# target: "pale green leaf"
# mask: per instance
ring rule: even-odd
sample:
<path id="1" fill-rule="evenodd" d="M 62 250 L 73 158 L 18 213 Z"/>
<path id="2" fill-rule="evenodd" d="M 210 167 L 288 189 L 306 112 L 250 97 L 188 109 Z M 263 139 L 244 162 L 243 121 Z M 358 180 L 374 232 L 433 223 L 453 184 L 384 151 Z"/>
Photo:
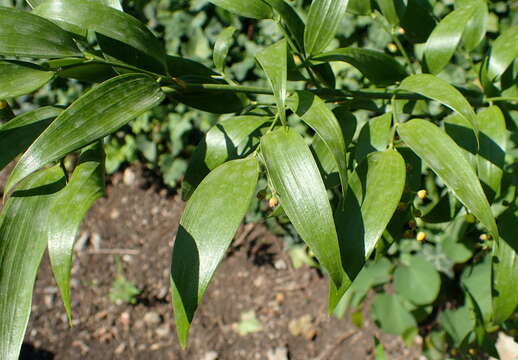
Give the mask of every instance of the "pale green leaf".
<path id="1" fill-rule="evenodd" d="M 518 26 L 513 26 L 504 31 L 495 41 L 492 46 L 488 67 L 488 75 L 490 82 L 501 76 L 511 64 L 518 56 Z"/>
<path id="2" fill-rule="evenodd" d="M 426 305 L 432 303 L 438 296 L 441 284 L 441 280 L 439 274 L 433 265 L 422 255 L 416 255 L 409 258 L 409 264 L 399 266 L 394 273 L 394 285 L 397 293 L 416 305 Z"/>
<path id="3" fill-rule="evenodd" d="M 224 72 L 226 58 L 231 45 L 232 45 L 234 33 L 237 31 L 234 27 L 228 27 L 221 32 L 218 36 L 215 43 L 214 47 L 213 56 L 213 61 L 216 68 L 220 73 Z"/>
<path id="4" fill-rule="evenodd" d="M 416 321 L 412 315 L 404 306 L 401 299 L 398 295 L 382 294 L 377 294 L 371 306 L 373 316 L 379 325 L 382 331 L 386 333 L 403 336 L 404 334 L 409 332 L 417 327 Z"/>

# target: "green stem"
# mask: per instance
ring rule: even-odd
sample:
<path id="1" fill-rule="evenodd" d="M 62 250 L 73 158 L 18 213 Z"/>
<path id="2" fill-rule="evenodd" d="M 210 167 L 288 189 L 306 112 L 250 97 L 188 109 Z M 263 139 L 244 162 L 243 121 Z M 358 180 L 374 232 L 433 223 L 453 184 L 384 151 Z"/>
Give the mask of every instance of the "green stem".
<path id="1" fill-rule="evenodd" d="M 505 101 L 518 102 L 518 97 L 493 97 L 489 98 L 486 98 L 486 101 L 491 102 L 503 102 Z"/>

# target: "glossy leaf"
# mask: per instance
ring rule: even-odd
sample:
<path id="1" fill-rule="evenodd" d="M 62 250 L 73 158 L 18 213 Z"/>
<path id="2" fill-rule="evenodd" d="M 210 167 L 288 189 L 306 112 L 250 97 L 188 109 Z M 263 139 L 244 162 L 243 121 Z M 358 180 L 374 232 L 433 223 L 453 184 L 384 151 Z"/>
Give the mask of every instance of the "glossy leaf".
<path id="1" fill-rule="evenodd" d="M 391 140 L 392 113 L 386 113 L 386 114 L 370 119 L 362 128 L 358 138 L 358 143 L 356 148 L 355 157 L 358 163 L 362 161 L 369 153 L 386 150 Z"/>
<path id="2" fill-rule="evenodd" d="M 426 44 L 424 52 L 424 56 L 427 67 L 432 74 L 438 74 L 449 63 L 457 47 L 460 42 L 465 29 L 468 23 L 472 17 L 474 12 L 475 7 L 461 7 L 450 13 L 439 23 L 431 34 Z"/>
<path id="3" fill-rule="evenodd" d="M 55 58 L 71 56 L 80 56 L 81 54 L 74 41 L 71 35 L 50 21 L 25 11 L 0 6 L 0 22 L 2 25 L 0 28 L 0 55 L 39 58 Z"/>
<path id="4" fill-rule="evenodd" d="M 310 247 L 323 267 L 329 274 L 336 287 L 340 287 L 342 283 L 350 282 L 344 273 L 340 256 L 340 250 L 331 208 L 326 191 L 317 166 L 308 147 L 300 135 L 291 129 L 280 128 L 265 135 L 261 141 L 261 149 L 264 157 L 269 178 L 288 217 L 300 236 Z"/>
<path id="5" fill-rule="evenodd" d="M 259 172 L 258 161 L 254 158 L 248 158 L 243 160 L 234 160 L 224 164 L 217 168 L 207 176 L 196 190 L 187 204 L 180 222 L 180 227 L 176 235 L 172 256 L 171 274 L 173 303 L 177 333 L 181 346 L 186 347 L 189 328 L 196 310 L 202 299 L 206 289 L 249 207 L 256 188 Z"/>
<path id="6" fill-rule="evenodd" d="M 289 106 L 293 112 L 312 128 L 323 141 L 332 155 L 337 165 L 343 192 L 345 193 L 347 189 L 347 162 L 346 145 L 340 124 L 331 110 L 327 106 L 324 101 L 317 96 L 309 92 L 296 92 L 290 99 Z"/>
<path id="7" fill-rule="evenodd" d="M 5 99 L 28 94 L 38 89 L 51 80 L 54 76 L 54 72 L 45 70 L 37 65 L 16 61 L 0 61 L 0 83 L 2 86 L 0 89 L 0 98 Z"/>
<path id="8" fill-rule="evenodd" d="M 485 0 L 458 0 L 454 3 L 456 7 L 472 7 L 474 8 L 472 17 L 467 24 L 463 34 L 463 41 L 467 51 L 470 52 L 476 48 L 484 38 L 486 34 L 489 15 L 488 6 Z"/>
<path id="9" fill-rule="evenodd" d="M 182 184 L 182 197 L 184 201 L 188 200 L 197 187 L 201 182 L 211 171 L 227 161 L 236 159 L 248 156 L 253 149 L 257 146 L 258 140 L 253 139 L 261 135 L 261 131 L 266 125 L 272 121 L 271 117 L 247 115 L 233 117 L 220 121 L 208 131 L 204 139 L 197 147 L 194 151 Z"/>
<path id="10" fill-rule="evenodd" d="M 405 78 L 407 74 L 403 66 L 396 60 L 392 57 L 378 51 L 372 50 L 349 47 L 347 48 L 342 48 L 321 54 L 314 57 L 315 60 L 328 62 L 333 61 L 341 61 L 349 63 L 356 68 L 366 77 L 372 82 L 378 85 L 389 85 L 400 81 Z"/>
<path id="11" fill-rule="evenodd" d="M 439 102 L 460 114 L 470 122 L 474 129 L 477 129 L 476 115 L 470 104 L 460 92 L 444 80 L 429 74 L 419 74 L 417 75 L 412 75 L 403 80 L 400 86 L 401 89 L 420 94 L 426 97 Z"/>
<path id="12" fill-rule="evenodd" d="M 218 36 L 215 43 L 214 47 L 213 56 L 213 60 L 216 68 L 220 73 L 224 72 L 226 58 L 231 45 L 233 41 L 233 36 L 236 31 L 235 27 L 228 27 L 221 32 Z"/>
<path id="13" fill-rule="evenodd" d="M 251 18 L 260 19 L 264 19 L 271 18 L 272 13 L 270 7 L 260 0 L 249 0 L 245 1 L 239 0 L 209 0 L 210 2 L 227 10 L 238 15 Z"/>
<path id="14" fill-rule="evenodd" d="M 399 266 L 394 273 L 394 285 L 397 293 L 413 303 L 417 305 L 424 305 L 431 304 L 438 296 L 441 284 L 441 280 L 439 274 L 433 265 L 422 255 L 417 255 L 410 257 L 408 265 Z"/>
<path id="15" fill-rule="evenodd" d="M 349 0 L 313 0 L 310 7 L 304 35 L 304 47 L 308 57 L 319 53 L 326 49 L 326 48 L 335 36 L 336 32 L 345 13 L 347 6 Z"/>
<path id="16" fill-rule="evenodd" d="M 388 20 L 390 24 L 394 25 L 398 25 L 402 16 L 405 11 L 405 3 L 401 0 L 376 0 L 377 3 L 384 17 Z"/>
<path id="17" fill-rule="evenodd" d="M 461 148 L 447 135 L 436 126 L 429 122 L 419 119 L 415 119 L 398 126 L 397 131 L 401 138 L 417 155 L 422 158 L 444 182 L 448 187 L 465 206 L 472 213 L 480 220 L 482 224 L 488 228 L 496 238 L 498 235 L 498 230 L 490 207 L 481 185 L 475 172 L 462 152 Z"/>
<path id="18" fill-rule="evenodd" d="M 62 189 L 65 185 L 65 176 L 60 167 L 57 166 L 34 174 L 21 183 L 19 189 L 6 201 L 0 216 L 0 294 L 0 359 L 11 360 L 18 359 L 28 321 L 31 308 L 33 288 L 38 268 L 47 245 L 48 237 L 47 231 L 48 217 L 48 210 L 55 193 Z"/>
<path id="19" fill-rule="evenodd" d="M 53 272 L 70 322 L 71 322 L 70 279 L 72 264 L 73 246 L 79 227 L 88 211 L 95 201 L 104 195 L 104 187 L 105 183 L 104 154 L 102 144 L 97 143 L 83 150 L 70 180 L 65 188 L 59 192 L 51 202 L 49 209 L 48 234 L 48 249 Z"/>
<path id="20" fill-rule="evenodd" d="M 304 52 L 304 41 L 305 25 L 304 23 L 298 14 L 293 8 L 293 7 L 284 0 L 262 0 L 271 6 L 279 15 L 283 22 L 285 27 L 294 39 L 299 51 Z"/>
<path id="21" fill-rule="evenodd" d="M 36 140 L 22 157 L 11 174 L 5 188 L 7 193 L 13 190 L 15 185 L 28 175 L 45 165 L 60 159 L 69 153 L 77 150 L 115 131 L 137 116 L 162 102 L 163 95 L 158 84 L 151 78 L 145 75 L 135 74 L 128 74 L 119 76 L 109 80 L 89 91 L 79 98 L 50 125 Z M 112 99 L 118 99 L 115 104 Z"/>
<path id="22" fill-rule="evenodd" d="M 286 122 L 286 115 L 285 111 L 287 91 L 287 59 L 288 53 L 286 40 L 282 40 L 265 49 L 256 56 L 257 60 L 263 69 L 273 90 L 276 100 L 279 115 L 283 124 Z"/>
<path id="23" fill-rule="evenodd" d="M 502 33 L 494 42 L 492 46 L 490 58 L 488 65 L 488 75 L 490 82 L 501 76 L 511 64 L 518 56 L 518 26 L 513 26 Z"/>
<path id="24" fill-rule="evenodd" d="M 50 107 L 43 107 L 22 114 L 14 118 L 4 125 L 0 126 L 0 169 L 2 169 L 20 154 L 24 152 L 34 141 L 48 126 L 54 118 L 61 114 L 63 110 L 58 108 Z"/>

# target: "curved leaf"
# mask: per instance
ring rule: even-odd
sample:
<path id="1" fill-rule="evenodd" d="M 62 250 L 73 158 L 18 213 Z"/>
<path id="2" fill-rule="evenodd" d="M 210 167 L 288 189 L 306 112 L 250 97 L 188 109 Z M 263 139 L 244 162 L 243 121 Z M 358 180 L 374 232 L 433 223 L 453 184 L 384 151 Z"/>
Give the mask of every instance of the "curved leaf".
<path id="1" fill-rule="evenodd" d="M 248 17 L 258 19 L 264 19 L 271 18 L 272 13 L 270 7 L 260 0 L 249 0 L 245 1 L 239 0 L 208 0 L 212 3 L 240 16 Z"/>
<path id="2" fill-rule="evenodd" d="M 439 73 L 450 61 L 462 37 L 464 31 L 474 12 L 475 7 L 461 7 L 452 12 L 443 19 L 440 22 L 432 32 L 426 43 L 424 53 L 424 58 L 429 71 L 433 74 Z"/>
<path id="3" fill-rule="evenodd" d="M 104 187 L 105 183 L 104 154 L 102 144 L 99 142 L 83 150 L 72 176 L 66 187 L 58 193 L 52 201 L 49 208 L 48 235 L 48 249 L 53 272 L 70 322 L 71 320 L 70 279 L 72 264 L 73 247 L 76 235 L 82 222 L 88 211 L 95 201 L 104 195 Z"/>
<path id="4" fill-rule="evenodd" d="M 304 23 L 298 14 L 293 8 L 293 7 L 284 0 L 262 0 L 271 6 L 279 15 L 284 23 L 287 29 L 295 41 L 298 47 L 299 51 L 304 52 L 304 41 L 305 25 Z"/>
<path id="5" fill-rule="evenodd" d="M 164 96 L 157 82 L 145 75 L 135 74 L 128 74 L 119 76 L 109 80 L 87 92 L 73 103 L 41 134 L 22 157 L 11 174 L 5 188 L 6 194 L 13 190 L 15 185 L 29 174 L 49 163 L 60 159 L 69 153 L 77 150 L 115 131 L 134 118 L 160 103 Z"/>
<path id="6" fill-rule="evenodd" d="M 370 119 L 362 128 L 359 135 L 355 155 L 356 161 L 359 163 L 370 153 L 377 151 L 382 151 L 387 148 L 391 140 L 392 113 L 386 113 L 386 114 Z"/>
<path id="7" fill-rule="evenodd" d="M 426 305 L 432 303 L 438 296 L 441 284 L 441 280 L 439 274 L 433 265 L 421 254 L 410 257 L 408 265 L 399 266 L 394 273 L 394 285 L 397 293 L 413 303 L 417 305 Z"/>
<path id="8" fill-rule="evenodd" d="M 419 119 L 415 119 L 396 127 L 401 138 L 420 158 L 424 160 L 466 207 L 471 212 L 488 228 L 496 239 L 498 236 L 498 230 L 490 206 L 475 172 L 457 144 L 447 135 L 436 126 L 429 122 Z"/>
<path id="9" fill-rule="evenodd" d="M 48 20 L 25 11 L 0 6 L 0 40 L 0 55 L 40 58 L 55 58 L 71 56 L 80 56 L 81 54 L 70 34 Z"/>
<path id="10" fill-rule="evenodd" d="M 195 312 L 218 265 L 223 258 L 230 243 L 249 207 L 256 188 L 259 172 L 258 161 L 254 158 L 235 160 L 224 164 L 217 168 L 207 176 L 196 190 L 187 204 L 181 219 L 172 254 L 171 274 L 173 303 L 177 332 L 181 346 L 186 347 L 189 328 Z"/>
<path id="11" fill-rule="evenodd" d="M 218 36 L 215 43 L 214 48 L 213 55 L 213 59 L 216 69 L 221 73 L 223 73 L 225 67 L 225 63 L 228 52 L 233 41 L 233 36 L 236 31 L 235 27 L 228 27 L 221 32 Z"/>
<path id="12" fill-rule="evenodd" d="M 465 28 L 463 35 L 463 41 L 467 51 L 469 52 L 475 49 L 485 37 L 487 29 L 487 24 L 489 16 L 488 5 L 484 0 L 458 0 L 454 3 L 456 7 L 467 7 L 471 6 L 474 8 L 472 17 Z"/>
<path id="13" fill-rule="evenodd" d="M 55 117 L 59 116 L 64 110 L 52 107 L 43 107 L 21 114 L 0 127 L 0 169 L 2 169 L 28 148 L 41 133 L 45 130 Z"/>
<path id="14" fill-rule="evenodd" d="M 490 82 L 501 76 L 511 64 L 518 56 L 518 26 L 513 26 L 508 29 L 499 36 L 494 42 L 492 46 L 491 53 L 488 65 L 488 75 Z"/>
<path id="15" fill-rule="evenodd" d="M 383 15 L 388 21 L 391 25 L 398 25 L 402 16 L 405 11 L 405 3 L 401 0 L 376 0 L 377 3 Z"/>
<path id="16" fill-rule="evenodd" d="M 331 110 L 327 106 L 324 101 L 317 96 L 309 92 L 301 91 L 294 94 L 290 99 L 289 106 L 293 112 L 297 114 L 300 118 L 314 130 L 323 141 L 332 155 L 337 165 L 343 192 L 345 194 L 347 190 L 347 162 L 346 145 L 340 124 Z"/>
<path id="17" fill-rule="evenodd" d="M 334 38 L 339 25 L 345 13 L 347 6 L 349 0 L 313 0 L 310 7 L 304 35 L 304 47 L 307 54 L 309 56 L 322 52 Z"/>
<path id="18" fill-rule="evenodd" d="M 21 183 L 19 189 L 6 202 L 0 217 L 0 295 L 0 349 L 0 358 L 7 360 L 18 360 L 31 308 L 33 288 L 38 268 L 47 245 L 48 239 L 47 235 L 48 211 L 55 193 L 65 186 L 65 177 L 61 168 L 57 166 L 34 174 Z"/>
<path id="19" fill-rule="evenodd" d="M 112 66 L 104 64 L 85 62 L 85 59 L 77 58 L 64 58 L 47 61 L 47 64 L 50 70 L 55 71 L 59 77 L 75 79 L 91 83 L 96 83 L 105 81 L 117 75 L 113 70 Z"/>
<path id="20" fill-rule="evenodd" d="M 0 89 L 0 98 L 6 99 L 23 95 L 28 94 L 38 89 L 51 80 L 54 76 L 54 72 L 45 70 L 37 65 L 16 61 L 0 61 L 0 83 L 2 86 Z"/>
<path id="21" fill-rule="evenodd" d="M 378 85 L 389 85 L 400 81 L 408 75 L 402 65 L 392 57 L 378 51 L 373 50 L 348 47 L 327 52 L 313 57 L 314 60 L 329 62 L 332 61 L 343 61 L 348 63 L 356 68 L 366 77 L 372 82 Z"/>
<path id="22" fill-rule="evenodd" d="M 328 272 L 335 286 L 340 287 L 342 283 L 350 282 L 343 270 L 338 240 L 333 219 L 332 211 L 324 184 L 320 176 L 317 165 L 308 147 L 300 135 L 291 129 L 280 128 L 265 135 L 261 140 L 261 148 L 270 180 L 288 217 L 301 237 L 310 247 L 322 265 Z"/>

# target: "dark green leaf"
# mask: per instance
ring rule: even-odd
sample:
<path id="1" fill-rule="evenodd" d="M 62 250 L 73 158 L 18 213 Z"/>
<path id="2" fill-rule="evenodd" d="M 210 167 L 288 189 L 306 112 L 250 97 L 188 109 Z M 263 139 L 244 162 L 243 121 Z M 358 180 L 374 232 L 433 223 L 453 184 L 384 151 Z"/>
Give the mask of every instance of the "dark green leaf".
<path id="1" fill-rule="evenodd" d="M 376 0 L 377 3 L 384 17 L 388 20 L 390 24 L 395 25 L 399 25 L 400 19 L 403 15 L 405 11 L 405 3 L 401 0 Z"/>
<path id="2" fill-rule="evenodd" d="M 0 55 L 40 58 L 55 58 L 71 56 L 80 56 L 81 54 L 70 34 L 65 31 L 53 23 L 43 18 L 27 12 L 11 8 L 0 7 L 0 41 Z"/>
<path id="3" fill-rule="evenodd" d="M 269 4 L 279 15 L 284 23 L 285 26 L 295 41 L 298 47 L 299 51 L 303 52 L 304 48 L 304 41 L 305 25 L 301 18 L 291 5 L 290 5 L 284 0 L 262 0 Z"/>
<path id="4" fill-rule="evenodd" d="M 378 85 L 389 85 L 400 81 L 405 78 L 407 74 L 403 66 L 396 60 L 392 57 L 378 51 L 373 50 L 348 47 L 327 52 L 314 57 L 315 60 L 328 62 L 333 61 L 343 61 L 348 63 L 355 67 L 366 77 L 372 82 Z"/>
<path id="5" fill-rule="evenodd" d="M 518 26 L 514 26 L 509 28 L 498 37 L 493 44 L 488 67 L 488 75 L 490 82 L 501 76 L 511 64 L 518 56 Z"/>
<path id="6" fill-rule="evenodd" d="M 403 17 L 401 20 L 401 26 L 405 31 L 406 38 L 415 43 L 425 43 L 437 24 L 433 16 L 433 10 L 427 0 L 408 0 L 407 8 Z"/>
<path id="7" fill-rule="evenodd" d="M 304 47 L 308 57 L 319 53 L 326 49 L 326 48 L 333 39 L 347 8 L 348 0 L 313 0 L 309 11 L 307 23 L 304 35 Z"/>
<path id="8" fill-rule="evenodd" d="M 0 61 L 0 83 L 2 86 L 0 89 L 0 98 L 4 99 L 18 96 L 28 94 L 38 89 L 51 80 L 54 76 L 54 72 L 45 70 L 37 65 L 16 61 Z"/>
<path id="9" fill-rule="evenodd" d="M 223 164 L 206 177 L 193 194 L 186 207 L 181 219 L 172 254 L 171 274 L 173 303 L 177 332 L 182 348 L 187 345 L 188 333 L 194 314 L 218 265 L 223 258 L 230 243 L 249 207 L 256 188 L 259 171 L 258 162 L 254 157 L 242 160 L 236 160 Z"/>
<path id="10" fill-rule="evenodd" d="M 91 83 L 96 83 L 105 81 L 117 75 L 113 70 L 112 66 L 103 64 L 85 62 L 85 60 L 80 58 L 65 58 L 61 59 L 57 59 L 48 61 L 47 64 L 50 69 L 57 72 L 58 77 L 75 79 Z"/>
<path id="11" fill-rule="evenodd" d="M 89 91 L 79 98 L 52 123 L 31 146 L 22 157 L 11 174 L 5 188 L 7 193 L 13 190 L 17 183 L 31 173 L 45 165 L 60 159 L 69 153 L 77 150 L 115 131 L 140 114 L 159 104 L 164 96 L 157 82 L 145 75 L 135 74 L 128 74 L 119 76 L 109 80 Z M 118 99 L 115 104 L 112 99 Z"/>
<path id="12" fill-rule="evenodd" d="M 419 119 L 414 119 L 409 122 L 399 125 L 397 131 L 402 139 L 418 156 L 422 158 L 443 181 L 456 196 L 466 207 L 472 213 L 488 228 L 495 237 L 498 237 L 498 230 L 490 207 L 481 185 L 475 172 L 462 152 L 461 148 L 447 135 L 436 126 L 429 122 Z"/>
<path id="13" fill-rule="evenodd" d="M 215 43 L 214 47 L 213 56 L 213 60 L 216 68 L 220 73 L 224 72 L 226 58 L 231 45 L 233 41 L 233 36 L 236 31 L 235 27 L 228 27 L 221 32 L 218 36 Z"/>
<path id="14" fill-rule="evenodd" d="M 244 1 L 240 0 L 208 0 L 212 3 L 240 16 L 248 17 L 258 19 L 264 19 L 271 18 L 272 15 L 271 8 L 262 1 L 260 0 L 248 0 Z"/>
<path id="15" fill-rule="evenodd" d="M 408 265 L 399 266 L 394 273 L 394 283 L 397 293 L 413 303 L 417 305 L 426 305 L 432 303 L 437 297 L 439 293 L 441 282 L 440 276 L 434 266 L 422 255 L 417 255 L 410 257 Z"/>

